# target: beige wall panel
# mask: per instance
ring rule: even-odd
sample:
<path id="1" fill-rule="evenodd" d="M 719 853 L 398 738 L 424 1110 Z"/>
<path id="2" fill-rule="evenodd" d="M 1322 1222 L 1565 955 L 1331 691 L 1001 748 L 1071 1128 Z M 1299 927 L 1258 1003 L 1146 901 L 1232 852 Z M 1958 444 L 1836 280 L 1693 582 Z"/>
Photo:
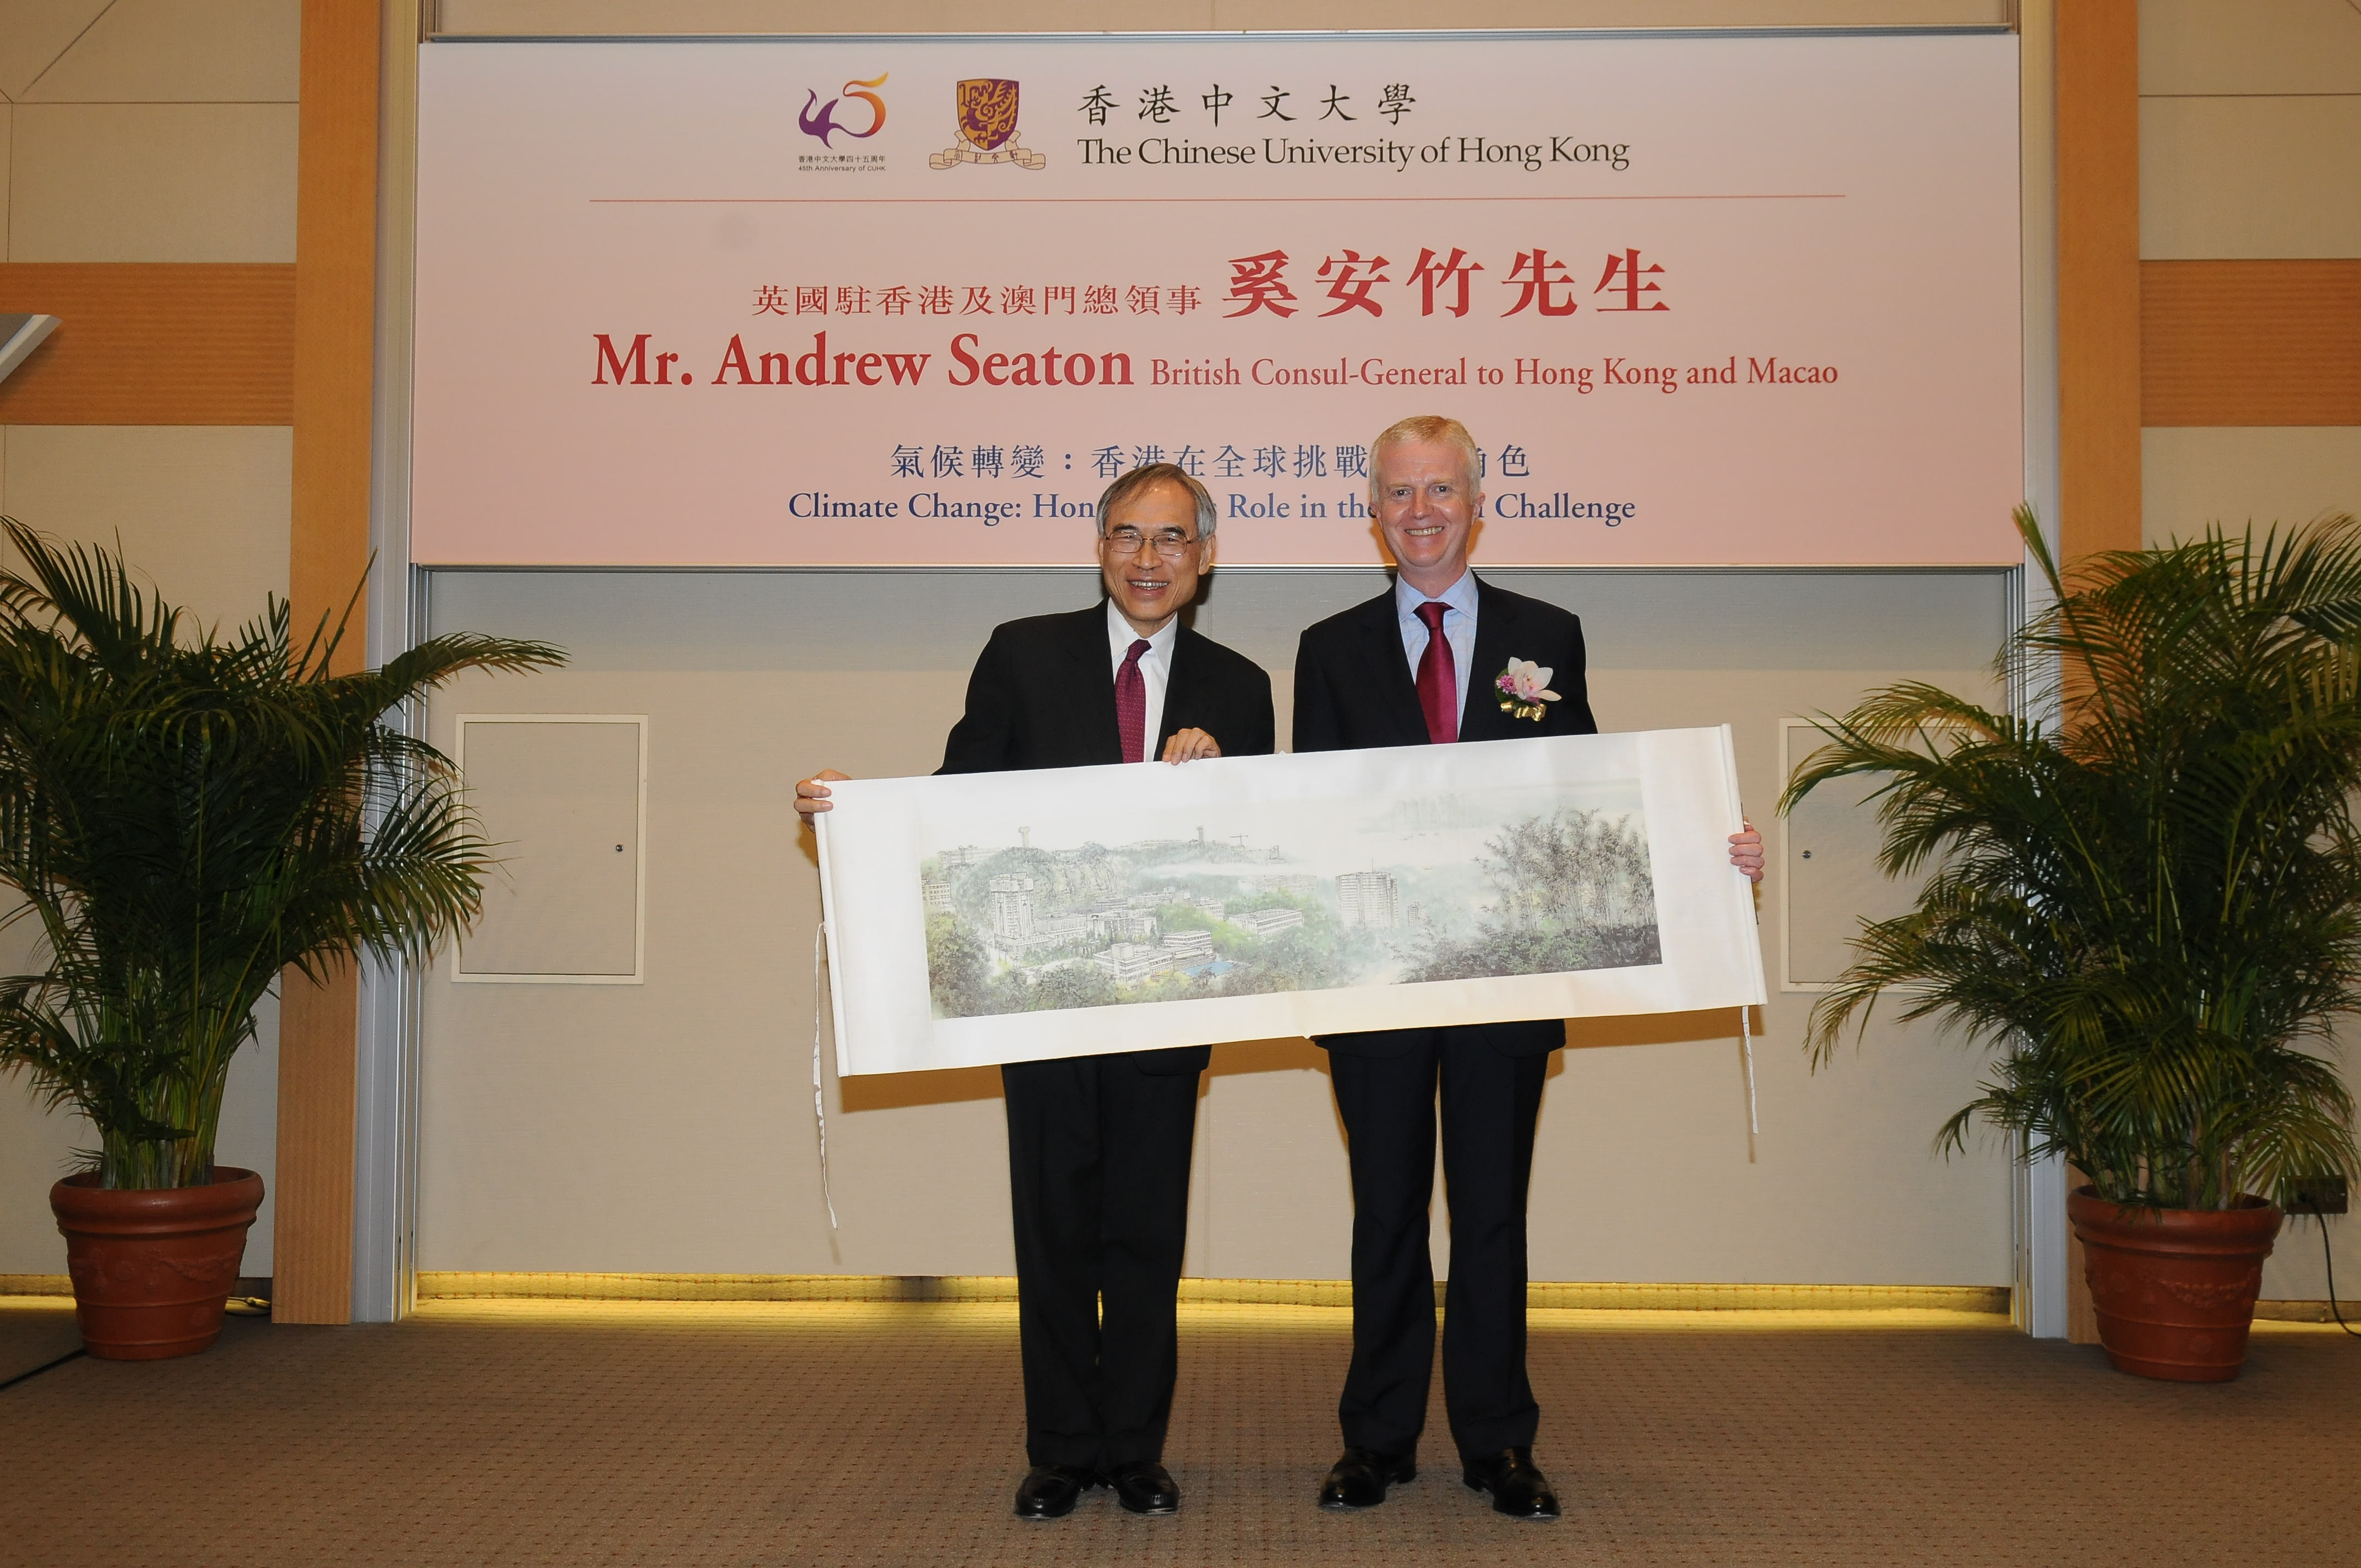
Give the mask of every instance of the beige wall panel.
<path id="1" fill-rule="evenodd" d="M 291 103 L 296 100 L 300 0 L 115 0 L 24 95 L 24 101 L 40 103 Z"/>
<path id="2" fill-rule="evenodd" d="M 1824 782 L 1792 810 L 1776 839 L 1781 876 L 1788 883 L 1783 905 L 1788 926 L 1785 971 L 1773 970 L 1773 984 L 1827 984 L 1835 982 L 1853 959 L 1861 921 L 1897 918 L 1913 909 L 1927 877 L 1889 878 L 1879 862 L 1882 833 L 1872 796 L 1883 781 L 1874 777 L 1845 777 Z M 1788 729 L 1789 759 L 1799 765 L 1825 739 L 1812 729 L 1797 728 Z"/>
<path id="3" fill-rule="evenodd" d="M 95 1134 L 88 1123 L 69 1112 L 49 1113 L 34 1099 L 27 1080 L 17 1073 L 0 1078 L 0 1273 L 64 1274 L 65 1249 L 48 1203 L 49 1187 L 73 1168 L 73 1152 L 95 1145 Z M 0 929 L 0 973 L 27 972 L 36 962 L 36 933 L 28 921 Z M 0 894 L 0 906 L 13 907 L 15 901 Z"/>
<path id="4" fill-rule="evenodd" d="M 636 987 L 427 985 L 423 1019 L 420 1266 L 429 1269 L 910 1273 L 1009 1273 L 1003 1113 L 991 1070 L 829 1081 L 829 1146 L 841 1231 L 831 1242 L 820 1197 L 807 1084 L 817 872 L 783 806 L 787 783 L 823 759 L 857 774 L 930 769 L 961 699 L 965 670 L 587 670 L 463 684 L 436 704 L 435 739 L 458 711 L 650 713 L 647 984 Z M 1866 1051 L 1814 1080 L 1799 1049 L 1808 997 L 1776 998 L 1757 1047 L 1765 1133 L 1750 1162 L 1734 1014 L 1588 1026 L 1549 1089 L 1534 1178 L 1534 1277 L 1998 1284 L 2008 1277 L 2006 1168 L 1988 1151 L 1946 1164 L 1927 1152 L 1935 1125 L 1973 1094 L 1973 1057 L 1881 1025 Z M 1189 1271 L 1199 1276 L 1338 1277 L 1345 1272 L 1350 1208 L 1323 1063 L 1302 1041 L 1223 1047 L 1201 1113 Z M 1849 672 L 1604 671 L 1592 689 L 1608 729 L 1739 719 L 1744 795 L 1763 817 L 1777 789 L 1777 715 L 1846 705 L 1872 677 Z M 1953 670 L 1931 677 L 1973 687 L 1980 676 Z"/>
<path id="5" fill-rule="evenodd" d="M 1776 992 L 1757 1015 L 1754 1048 L 1762 1135 L 1750 1154 L 1737 1017 L 1720 1013 L 1574 1023 L 1562 1069 L 1548 1080 L 1533 1176 L 1533 1278 L 2002 1284 L 2010 1273 L 2007 1163 L 1989 1142 L 1946 1161 L 1930 1151 L 1938 1124 L 1975 1096 L 1982 1058 L 1930 1028 L 1879 1022 L 1858 1050 L 1849 1043 L 1830 1067 L 1813 1074 L 1802 1049 L 1811 996 Z M 1768 827 L 1779 788 L 1779 718 L 1846 709 L 1871 685 L 1922 678 L 1972 697 L 1994 696 L 1983 670 L 1600 670 L 1593 679 L 1591 699 L 1602 731 L 1731 722 L 1741 799 L 1754 822 Z M 1777 963 L 1780 897 L 1775 862 L 1759 894 L 1765 972 Z M 1876 1234 L 1893 1225 L 1912 1235 Z"/>
<path id="6" fill-rule="evenodd" d="M 1187 1272 L 1198 1277 L 1334 1279 L 1349 1277 L 1351 1203 L 1348 1168 L 1324 1053 L 1304 1038 L 1215 1046 L 1201 1104 L 1192 1177 Z M 1439 1274 L 1447 1268 L 1449 1237 L 1442 1203 L 1436 1203 L 1431 1234 Z"/>
<path id="7" fill-rule="evenodd" d="M 2140 6 L 2139 71 L 2144 95 L 2361 93 L 2361 16 L 2349 0 L 2142 0 Z"/>
<path id="8" fill-rule="evenodd" d="M 257 1007 L 257 1037 L 232 1060 L 216 1143 L 216 1162 L 255 1169 L 265 1182 L 265 1201 L 248 1234 L 242 1272 L 251 1276 L 271 1275 L 277 1179 L 276 1137 L 280 1004 L 276 995 L 269 995 Z"/>
<path id="9" fill-rule="evenodd" d="M 2323 1258 L 2318 1219 L 2300 1217 L 2287 1220 L 2272 1255 L 2264 1261 L 2261 1299 L 2321 1302 L 2328 1298 L 2330 1280 Z M 2350 1213 L 2327 1219 L 2328 1241 L 2338 1259 L 2351 1258 L 2361 1226 Z M 2354 1321 L 2349 1291 L 2349 1262 L 2347 1274 L 2335 1279 L 2336 1295 L 2348 1322 Z M 2344 1069 L 2347 1082 L 2352 1081 L 2355 1070 L 2349 1060 Z"/>
<path id="10" fill-rule="evenodd" d="M 9 226 L 14 108 L 12 104 L 0 104 L 0 262 L 6 261 Z"/>
<path id="11" fill-rule="evenodd" d="M 1119 7 L 1086 0 L 989 0 L 961 5 L 940 0 L 883 0 L 852 12 L 815 0 L 445 0 L 441 25 L 446 32 L 467 34 L 864 33 L 1241 30 L 1524 27 L 1993 25 L 2009 20 L 2007 0 L 1480 0 L 1443 12 L 1417 0 L 1134 0 Z"/>
<path id="12" fill-rule="evenodd" d="M 205 620 L 236 625 L 262 612 L 266 594 L 288 594 L 291 433 L 284 427 L 13 426 L 0 431 L 5 466 L 0 470 L 0 510 L 45 532 L 113 544 L 118 532 L 128 561 L 167 597 Z"/>
<path id="13" fill-rule="evenodd" d="M 566 1270 L 626 1266 L 661 1272 L 1011 1273 L 998 1075 L 989 1070 L 856 1080 L 843 1094 L 829 1073 L 829 1143 L 842 1234 L 832 1248 L 820 1197 L 808 1079 L 818 873 L 784 793 L 817 756 L 855 774 L 928 772 L 960 704 L 964 673 L 560 672 L 522 679 L 466 678 L 435 702 L 430 739 L 447 748 L 456 712 L 643 712 L 649 714 L 646 983 L 634 986 L 453 984 L 446 958 L 426 984 L 422 1025 L 421 1267 Z M 890 681 L 892 722 L 879 723 L 878 698 Z"/>
<path id="14" fill-rule="evenodd" d="M 8 0 L 0 5 L 0 97 L 16 99 L 46 71 L 107 7 L 108 0 Z"/>
<path id="15" fill-rule="evenodd" d="M 2336 97 L 2144 98 L 2140 105 L 2140 249 L 2143 259 L 2361 258 L 2361 95 Z"/>
<path id="16" fill-rule="evenodd" d="M 20 104 L 14 118 L 11 259 L 20 261 L 168 261 L 291 262 L 294 258 L 296 109 L 292 104 Z"/>
<path id="17" fill-rule="evenodd" d="M 459 944 L 456 960 L 468 976 L 631 976 L 637 969 L 642 725 L 603 718 L 583 722 L 470 721 L 459 749 L 468 804 L 503 863 L 484 888 L 482 918 Z"/>
<path id="18" fill-rule="evenodd" d="M 13 1077 L 0 1084 L 0 1274 L 63 1275 L 66 1271 L 65 1248 L 48 1202 L 50 1185 L 74 1169 L 73 1151 L 93 1146 L 97 1139 L 89 1124 L 68 1113 L 45 1113 L 19 1079 Z"/>
<path id="19" fill-rule="evenodd" d="M 2260 524 L 2301 522 L 2330 510 L 2361 514 L 2361 428 L 2347 427 L 2151 428 L 2143 432 L 2143 502 L 2145 540 L 2149 544 L 2194 536 L 2217 521 L 2235 531 L 2250 520 Z"/>

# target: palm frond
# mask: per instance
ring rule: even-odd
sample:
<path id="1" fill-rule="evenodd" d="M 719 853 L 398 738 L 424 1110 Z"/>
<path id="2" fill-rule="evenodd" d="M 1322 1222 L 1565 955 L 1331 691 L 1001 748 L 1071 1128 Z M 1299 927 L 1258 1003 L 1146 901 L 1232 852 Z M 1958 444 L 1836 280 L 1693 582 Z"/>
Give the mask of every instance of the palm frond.
<path id="1" fill-rule="evenodd" d="M 194 627 L 181 612 L 138 585 L 116 552 L 53 543 L 11 521 L 0 520 L 27 568 L 0 574 L 0 873 L 40 926 L 45 971 L 0 981 L 0 1066 L 27 1073 L 37 1095 L 81 1109 L 99 1127 L 101 1177 L 111 1186 L 170 1186 L 205 1179 L 229 1059 L 251 1035 L 253 1006 L 289 966 L 314 975 L 365 952 L 420 959 L 477 918 L 489 852 L 464 810 L 448 759 L 388 722 L 388 715 L 466 670 L 525 671 L 563 662 L 553 646 L 467 634 L 433 639 L 374 671 L 335 675 L 328 665 L 350 615 L 295 647 L 290 607 L 275 598 L 234 634 Z"/>
<path id="2" fill-rule="evenodd" d="M 2055 601 L 2004 648 L 1996 666 L 2063 717 L 2056 726 L 1990 711 L 1922 683 L 1890 685 L 1819 725 L 1828 741 L 1805 761 L 1782 800 L 1783 811 L 1833 778 L 1874 778 L 1883 868 L 1893 876 L 1930 872 L 1914 911 L 1862 928 L 1850 969 L 1815 1007 L 1806 1042 L 1817 1066 L 1866 1024 L 1888 992 L 1903 1019 L 1939 1018 L 1993 1057 L 1994 1078 L 1938 1135 L 1955 1148 L 1976 1118 L 2024 1137 L 2033 1153 L 2064 1152 L 2115 1201 L 2211 1208 L 2330 1170 L 2357 1176 L 2351 1096 L 2331 1065 L 2312 1052 L 2339 1018 L 2361 1009 L 2361 834 L 2351 806 L 2361 787 L 2361 526 L 2351 518 L 2094 556 L 2061 571 L 2025 511 L 2019 528 Z"/>

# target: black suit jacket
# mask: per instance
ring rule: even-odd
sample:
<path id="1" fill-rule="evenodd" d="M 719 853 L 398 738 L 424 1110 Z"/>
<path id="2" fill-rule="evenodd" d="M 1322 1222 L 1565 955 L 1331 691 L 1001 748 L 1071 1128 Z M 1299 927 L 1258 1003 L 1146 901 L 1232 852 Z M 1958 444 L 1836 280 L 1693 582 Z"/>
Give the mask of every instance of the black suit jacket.
<path id="1" fill-rule="evenodd" d="M 1412 672 L 1403 648 L 1394 588 L 1306 629 L 1301 638 L 1295 673 L 1293 748 L 1298 752 L 1430 743 Z M 1587 697 L 1584 644 L 1578 618 L 1555 606 L 1487 585 L 1478 580 L 1476 642 L 1458 734 L 1461 742 L 1598 732 Z M 1561 695 L 1539 720 L 1517 718 L 1500 710 L 1495 683 L 1512 657 L 1552 668 L 1551 688 Z M 1477 1025 L 1494 1047 L 1508 1055 L 1543 1054 L 1564 1044 L 1563 1020 Z M 1323 1036 L 1318 1042 L 1332 1051 L 1389 1056 L 1408 1047 L 1408 1036 L 1387 1032 Z"/>
<path id="2" fill-rule="evenodd" d="M 1412 672 L 1402 645 L 1394 588 L 1320 622 L 1301 633 L 1295 674 L 1293 750 L 1308 751 L 1425 744 L 1429 740 Z M 1587 698 L 1584 644 L 1578 618 L 1557 607 L 1479 582 L 1477 586 L 1477 637 L 1458 733 L 1461 742 L 1598 732 Z M 1495 682 L 1513 656 L 1552 668 L 1551 688 L 1561 695 L 1539 720 L 1515 718 L 1500 710 Z"/>
<path id="3" fill-rule="evenodd" d="M 972 673 L 963 716 L 950 732 L 940 774 L 1121 763 L 1105 608 L 1103 602 L 1086 610 L 1017 620 L 996 628 Z M 1182 625 L 1172 647 L 1159 730 L 1148 752 L 1152 760 L 1180 729 L 1196 728 L 1213 736 L 1225 756 L 1269 754 L 1275 748 L 1275 719 L 1268 676 L 1258 664 Z M 1143 1071 L 1194 1074 L 1208 1065 L 1209 1047 L 1129 1053 Z"/>

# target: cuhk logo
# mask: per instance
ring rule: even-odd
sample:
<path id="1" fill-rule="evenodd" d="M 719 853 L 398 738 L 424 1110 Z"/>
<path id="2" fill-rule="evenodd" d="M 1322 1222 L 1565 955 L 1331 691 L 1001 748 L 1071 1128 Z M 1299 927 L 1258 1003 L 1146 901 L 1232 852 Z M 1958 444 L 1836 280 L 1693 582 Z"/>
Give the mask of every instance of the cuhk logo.
<path id="1" fill-rule="evenodd" d="M 955 121 L 961 139 L 955 146 L 929 157 L 929 167 L 940 170 L 964 164 L 1013 164 L 1037 170 L 1047 163 L 1044 155 L 1022 148 L 1016 142 L 1019 83 L 1009 79 L 968 79 L 956 82 L 954 97 Z"/>
<path id="2" fill-rule="evenodd" d="M 819 105 L 816 91 L 807 91 L 807 103 L 798 120 L 800 130 L 832 148 L 832 135 L 841 134 L 857 140 L 875 136 L 886 120 L 886 106 L 882 98 L 870 90 L 882 86 L 888 78 L 889 72 L 871 81 L 848 81 L 840 90 L 840 96 Z M 868 122 L 865 128 L 854 129 L 851 124 L 836 117 L 840 104 L 856 99 L 867 105 Z M 857 120 L 862 111 L 850 110 L 846 112 Z"/>

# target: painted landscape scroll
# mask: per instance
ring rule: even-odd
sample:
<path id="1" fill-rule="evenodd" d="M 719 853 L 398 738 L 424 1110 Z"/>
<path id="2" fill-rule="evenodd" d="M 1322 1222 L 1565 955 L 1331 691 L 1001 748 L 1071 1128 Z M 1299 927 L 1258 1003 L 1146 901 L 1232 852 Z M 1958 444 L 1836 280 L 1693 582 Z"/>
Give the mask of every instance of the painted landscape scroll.
<path id="1" fill-rule="evenodd" d="M 822 819 L 822 855 L 841 1072 L 884 1071 L 1416 1024 L 1686 1009 L 1763 1000 L 1750 894 L 1721 848 L 1739 820 L 1726 730 L 1712 729 L 954 777 L 861 781 L 837 787 L 838 808 Z"/>

